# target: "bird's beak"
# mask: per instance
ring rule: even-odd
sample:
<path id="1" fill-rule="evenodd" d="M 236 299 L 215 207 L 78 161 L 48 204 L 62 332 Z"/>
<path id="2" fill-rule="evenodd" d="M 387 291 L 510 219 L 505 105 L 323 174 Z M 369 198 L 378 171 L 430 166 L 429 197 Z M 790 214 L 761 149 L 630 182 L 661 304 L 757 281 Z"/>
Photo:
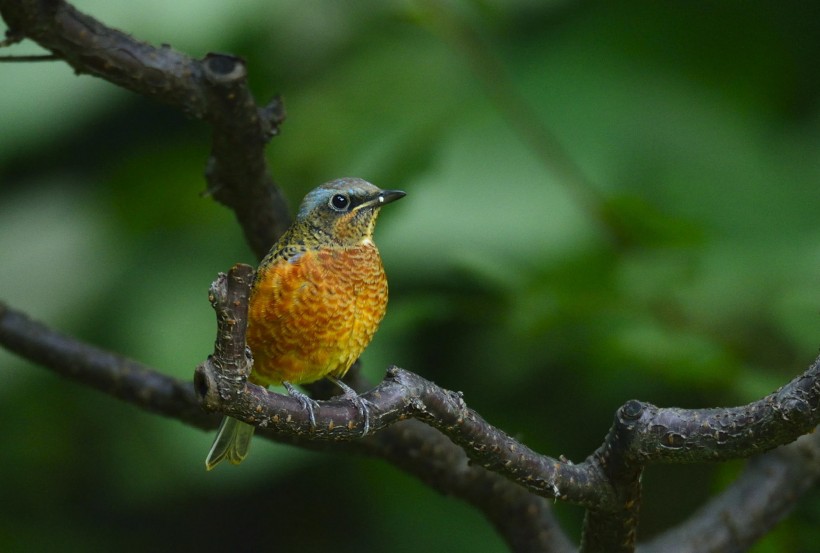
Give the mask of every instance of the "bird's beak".
<path id="1" fill-rule="evenodd" d="M 407 194 L 403 191 L 397 190 L 384 190 L 378 195 L 378 199 L 377 201 L 379 206 L 387 204 L 402 198 Z"/>
<path id="2" fill-rule="evenodd" d="M 405 192 L 397 190 L 383 190 L 370 199 L 354 208 L 353 211 L 357 211 L 361 209 L 372 209 L 376 210 L 387 204 L 397 200 L 405 196 Z"/>

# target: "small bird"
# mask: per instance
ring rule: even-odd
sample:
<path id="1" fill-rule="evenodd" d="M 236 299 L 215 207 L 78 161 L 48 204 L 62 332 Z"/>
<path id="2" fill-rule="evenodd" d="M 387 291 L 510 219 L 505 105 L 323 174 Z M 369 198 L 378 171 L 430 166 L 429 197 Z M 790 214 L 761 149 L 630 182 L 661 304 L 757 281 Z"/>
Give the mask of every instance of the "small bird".
<path id="1" fill-rule="evenodd" d="M 353 401 L 367 418 L 366 406 L 356 393 L 340 380 L 369 344 L 386 312 L 388 287 L 379 252 L 372 238 L 377 217 L 382 206 L 406 196 L 404 191 L 383 190 L 359 178 L 342 178 L 324 184 L 309 192 L 302 201 L 295 221 L 274 245 L 257 269 L 250 293 L 246 342 L 253 355 L 253 366 L 249 381 L 264 386 L 281 384 L 307 408 L 314 424 L 313 401 L 292 386 L 328 378 L 341 387 L 345 397 Z M 205 464 L 209 471 L 224 459 L 238 465 L 247 455 L 254 426 L 227 416 L 222 421 Z"/>

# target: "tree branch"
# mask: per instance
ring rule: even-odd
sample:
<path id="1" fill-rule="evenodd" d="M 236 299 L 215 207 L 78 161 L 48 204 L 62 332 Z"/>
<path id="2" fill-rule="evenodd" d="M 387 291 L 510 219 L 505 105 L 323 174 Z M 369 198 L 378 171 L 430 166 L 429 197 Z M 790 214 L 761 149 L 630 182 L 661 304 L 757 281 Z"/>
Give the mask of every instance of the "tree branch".
<path id="1" fill-rule="evenodd" d="M 118 30 L 110 28 L 61 0 L 0 0 L 0 14 L 8 26 L 9 43 L 27 37 L 65 61 L 78 73 L 90 74 L 142 95 L 172 106 L 191 116 L 208 121 L 213 129 L 212 149 L 207 168 L 208 192 L 218 201 L 233 210 L 254 253 L 261 258 L 290 222 L 288 207 L 283 195 L 270 176 L 264 153 L 265 144 L 275 134 L 284 118 L 284 109 L 276 97 L 267 106 L 258 107 L 248 87 L 244 62 L 235 56 L 209 53 L 203 60 L 194 59 L 166 45 L 157 48 Z"/>
<path id="2" fill-rule="evenodd" d="M 356 453 L 384 459 L 445 494 L 464 499 L 486 515 L 514 551 L 567 553 L 573 549 L 552 515 L 549 502 L 532 494 L 501 476 L 474 465 L 469 465 L 464 452 L 439 432 L 417 421 L 408 420 L 360 440 L 346 442 L 310 441 L 301 436 L 270 429 L 258 429 L 256 434 L 273 440 L 315 450 Z M 142 409 L 176 419 L 202 429 L 211 430 L 216 428 L 220 417 L 203 412 L 191 383 L 166 376 L 135 361 L 83 343 L 46 327 L 0 302 L 0 346 L 83 385 L 87 385 Z M 299 414 L 299 404 L 290 406 Z"/>
<path id="3" fill-rule="evenodd" d="M 814 429 L 820 422 L 820 356 L 809 369 L 775 392 L 755 402 L 739 407 L 720 409 L 696 409 L 662 408 L 634 400 L 628 402 L 617 411 L 615 422 L 604 443 L 590 458 L 596 459 L 612 485 L 618 500 L 614 503 L 615 509 L 603 512 L 596 506 L 587 512 L 582 551 L 630 551 L 634 548 L 641 491 L 640 478 L 643 468 L 650 463 L 689 463 L 748 458 L 793 441 Z"/>
<path id="4" fill-rule="evenodd" d="M 793 509 L 796 499 L 817 485 L 820 480 L 820 431 L 800 437 L 791 444 L 750 460 L 743 473 L 729 488 L 702 507 L 685 522 L 655 538 L 639 549 L 639 553 L 660 553 L 671 551 L 678 553 L 716 553 L 730 551 L 745 551 L 769 531 Z"/>
<path id="5" fill-rule="evenodd" d="M 260 435 L 312 449 L 353 452 L 383 458 L 442 492 L 464 499 L 483 511 L 514 551 L 569 551 L 573 549 L 550 513 L 549 502 L 481 467 L 469 464 L 463 451 L 438 432 L 420 422 L 411 420 L 402 422 L 360 440 L 347 442 L 313 441 L 269 429 L 259 429 Z M 687 521 L 650 542 L 644 550 L 650 552 L 670 550 L 709 552 L 725 551 L 726 542 L 749 544 L 769 530 L 820 477 L 820 434 L 815 433 L 752 461 L 742 477 Z M 199 409 L 195 393 L 190 384 L 160 374 L 134 361 L 82 343 L 47 328 L 0 302 L 0 345 L 81 384 L 88 385 L 143 409 L 177 419 L 203 429 L 215 428 L 218 417 L 208 416 Z M 320 412 L 329 404 L 344 402 L 321 402 Z M 302 407 L 293 404 L 297 417 Z M 356 416 L 355 409 L 341 416 Z"/>
<path id="6" fill-rule="evenodd" d="M 643 468 L 651 462 L 698 462 L 750 457 L 792 440 L 816 427 L 820 413 L 820 357 L 803 375 L 761 400 L 736 408 L 694 410 L 663 408 L 632 400 L 620 408 L 604 444 L 584 462 L 576 465 L 537 454 L 482 419 L 465 404 L 460 394 L 444 390 L 412 373 L 392 367 L 382 383 L 362 397 L 371 404 L 370 425 L 376 432 L 411 416 L 438 429 L 462 448 L 471 460 L 514 481 L 542 497 L 557 497 L 588 508 L 582 551 L 634 551 L 640 501 L 640 478 Z M 249 267 L 237 266 L 227 275 L 222 275 L 211 287 L 211 298 L 219 323 L 215 354 L 196 369 L 196 388 L 206 409 L 220 411 L 260 427 L 304 437 L 311 440 L 336 441 L 357 440 L 362 417 L 350 402 L 339 400 L 322 402 L 315 411 L 317 427 L 312 429 L 308 414 L 295 399 L 246 383 L 248 368 L 244 351 L 236 346 L 244 343 L 247 291 Z M 218 360 L 219 355 L 233 350 L 242 360 Z M 219 371 L 221 366 L 242 368 L 220 378 Z"/>
<path id="7" fill-rule="evenodd" d="M 136 361 L 114 354 L 84 343 L 50 329 L 0 302 L 0 344 L 10 351 L 66 377 L 149 411 L 178 419 L 193 426 L 205 429 L 215 427 L 217 418 L 206 414 L 198 406 L 195 394 L 190 384 L 161 374 Z"/>
<path id="8" fill-rule="evenodd" d="M 376 432 L 408 418 L 416 418 L 444 433 L 456 444 L 462 447 L 470 458 L 492 472 L 500 473 L 538 494 L 548 498 L 560 497 L 576 504 L 595 507 L 610 505 L 615 499 L 607 495 L 608 486 L 601 473 L 588 463 L 577 465 L 540 455 L 488 423 L 466 405 L 460 394 L 443 389 L 417 375 L 392 366 L 382 383 L 361 397 L 370 405 L 370 428 Z M 271 429 L 275 433 L 293 434 L 313 440 L 334 441 L 360 440 L 363 418 L 353 403 L 343 399 L 324 401 L 314 410 L 316 427 L 312 426 L 309 414 L 296 399 L 246 382 L 250 367 L 246 364 L 245 335 L 251 268 L 238 263 L 227 275 L 221 274 L 210 288 L 210 299 L 217 313 L 218 328 L 214 354 L 197 368 L 194 377 L 195 387 L 205 409 L 224 413 L 259 427 Z"/>

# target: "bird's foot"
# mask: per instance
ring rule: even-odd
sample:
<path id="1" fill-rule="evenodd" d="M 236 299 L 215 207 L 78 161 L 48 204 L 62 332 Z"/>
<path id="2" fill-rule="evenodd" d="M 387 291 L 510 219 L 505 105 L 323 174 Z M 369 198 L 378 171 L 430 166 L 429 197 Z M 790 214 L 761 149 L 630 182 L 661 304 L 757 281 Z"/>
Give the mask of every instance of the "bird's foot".
<path id="1" fill-rule="evenodd" d="M 361 437 L 365 436 L 369 432 L 370 420 L 370 416 L 368 404 L 372 405 L 371 403 L 362 397 L 352 388 L 346 384 L 341 379 L 334 377 L 328 377 L 329 380 L 334 383 L 342 389 L 343 393 L 342 397 L 352 403 L 356 409 L 363 417 L 363 427 Z"/>
<path id="2" fill-rule="evenodd" d="M 314 409 L 319 407 L 318 402 L 314 400 L 296 388 L 285 380 L 282 384 L 286 389 L 289 395 L 295 399 L 298 400 L 302 407 L 308 412 L 311 429 L 313 430 L 317 427 Z"/>

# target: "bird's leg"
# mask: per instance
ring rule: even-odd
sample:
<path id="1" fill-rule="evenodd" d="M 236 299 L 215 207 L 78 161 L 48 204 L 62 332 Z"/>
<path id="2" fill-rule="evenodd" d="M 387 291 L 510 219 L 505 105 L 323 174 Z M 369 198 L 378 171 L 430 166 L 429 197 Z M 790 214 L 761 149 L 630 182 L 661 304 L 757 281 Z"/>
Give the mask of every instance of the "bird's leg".
<path id="1" fill-rule="evenodd" d="M 369 402 L 363 398 L 352 388 L 346 384 L 340 379 L 329 375 L 327 378 L 342 389 L 343 393 L 343 398 L 352 402 L 357 410 L 362 415 L 364 420 L 362 433 L 361 436 L 365 436 L 369 431 L 369 410 L 367 405 Z"/>
<path id="2" fill-rule="evenodd" d="M 302 406 L 308 413 L 311 426 L 311 429 L 315 429 L 317 425 L 315 417 L 314 408 L 318 408 L 319 406 L 318 402 L 314 400 L 302 392 L 297 389 L 287 381 L 283 381 L 282 384 L 286 389 L 289 395 L 299 401 Z"/>

